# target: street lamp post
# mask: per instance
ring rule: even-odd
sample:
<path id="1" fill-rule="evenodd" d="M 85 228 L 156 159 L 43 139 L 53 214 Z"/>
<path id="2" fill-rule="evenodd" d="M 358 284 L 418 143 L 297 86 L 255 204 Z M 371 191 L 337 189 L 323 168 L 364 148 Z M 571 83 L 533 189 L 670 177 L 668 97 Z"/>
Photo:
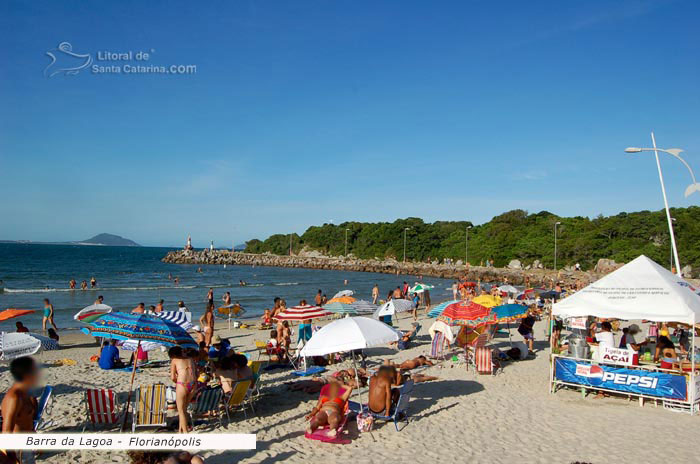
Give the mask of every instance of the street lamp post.
<path id="1" fill-rule="evenodd" d="M 405 264 L 406 260 L 406 248 L 407 232 L 410 228 L 411 227 L 407 227 L 405 228 L 404 229 L 404 238 L 403 257 L 403 261 Z"/>
<path id="2" fill-rule="evenodd" d="M 465 229 L 465 266 L 468 266 L 468 231 L 473 227 L 471 226 L 467 226 Z"/>
<path id="3" fill-rule="evenodd" d="M 673 256 L 676 268 L 676 274 L 680 277 L 682 277 L 678 254 L 673 228 L 673 223 L 669 209 L 661 167 L 658 152 L 660 151 L 671 155 L 681 161 L 686 167 L 691 174 L 692 184 L 687 187 L 685 193 L 686 197 L 696 191 L 700 191 L 700 184 L 696 182 L 694 174 L 692 170 L 686 161 L 680 157 L 680 153 L 684 151 L 678 148 L 664 149 L 657 148 L 654 133 L 651 132 L 652 148 L 647 148 L 629 147 L 624 150 L 628 153 L 639 153 L 645 151 L 653 151 L 655 156 L 665 208 L 671 241 Z"/>
<path id="4" fill-rule="evenodd" d="M 345 231 L 345 255 L 347 258 L 348 250 L 348 231 L 351 229 L 346 228 Z"/>
<path id="5" fill-rule="evenodd" d="M 556 272 L 557 268 L 557 226 L 562 224 L 560 223 L 562 222 L 557 221 L 554 226 L 554 269 Z"/>

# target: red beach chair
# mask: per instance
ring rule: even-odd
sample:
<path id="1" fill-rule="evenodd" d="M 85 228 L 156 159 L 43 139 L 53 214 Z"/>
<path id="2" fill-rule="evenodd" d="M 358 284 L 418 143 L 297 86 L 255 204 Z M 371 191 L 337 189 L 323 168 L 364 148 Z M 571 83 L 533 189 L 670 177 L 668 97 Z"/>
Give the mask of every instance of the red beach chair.
<path id="1" fill-rule="evenodd" d="M 116 425 L 120 423 L 122 411 L 117 400 L 116 394 L 111 389 L 87 389 L 85 392 L 85 399 L 87 416 L 87 420 L 94 430 L 96 425 Z M 83 426 L 83 431 L 86 429 Z"/>

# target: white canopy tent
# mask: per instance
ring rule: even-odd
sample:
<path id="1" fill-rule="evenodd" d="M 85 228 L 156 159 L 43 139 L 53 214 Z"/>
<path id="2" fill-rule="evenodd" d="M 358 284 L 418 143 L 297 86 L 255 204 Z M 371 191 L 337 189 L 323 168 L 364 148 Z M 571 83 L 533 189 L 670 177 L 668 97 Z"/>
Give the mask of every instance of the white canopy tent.
<path id="1" fill-rule="evenodd" d="M 602 318 L 635 319 L 645 319 L 660 322 L 679 322 L 691 325 L 700 320 L 700 296 L 694 293 L 694 288 L 688 282 L 672 273 L 642 254 L 637 258 L 567 298 L 561 300 L 552 306 L 552 314 L 556 316 L 571 317 L 593 316 Z"/>
<path id="2" fill-rule="evenodd" d="M 677 322 L 694 326 L 700 319 L 700 296 L 696 293 L 698 289 L 642 254 L 637 258 L 572 295 L 552 305 L 552 315 L 563 317 L 586 317 L 613 318 L 627 320 L 649 320 L 657 322 Z M 687 385 L 687 396 L 685 400 L 673 400 L 673 402 L 687 405 L 685 410 L 693 414 L 700 408 L 697 403 L 700 399 L 700 381 L 695 373 L 695 355 L 690 355 L 691 367 Z M 555 382 L 566 383 L 554 378 L 555 362 L 551 362 L 550 371 L 550 387 Z M 691 330 L 691 353 L 695 353 L 695 343 L 694 330 Z M 635 367 L 642 372 L 650 372 L 648 367 Z M 634 396 L 645 397 L 643 393 L 635 392 Z M 563 355 L 552 354 L 553 359 Z"/>

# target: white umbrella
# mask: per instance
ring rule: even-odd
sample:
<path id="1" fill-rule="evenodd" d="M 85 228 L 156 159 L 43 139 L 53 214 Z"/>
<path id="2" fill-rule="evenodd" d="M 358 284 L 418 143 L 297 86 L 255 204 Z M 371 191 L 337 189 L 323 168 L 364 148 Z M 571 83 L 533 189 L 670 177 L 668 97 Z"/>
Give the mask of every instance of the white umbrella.
<path id="1" fill-rule="evenodd" d="M 303 356 L 322 356 L 333 353 L 357 350 L 384 345 L 397 341 L 402 337 L 400 333 L 382 322 L 365 317 L 347 317 L 328 324 L 316 332 L 299 353 Z M 359 390 L 360 385 L 357 367 L 355 365 L 355 357 L 353 353 L 353 363 L 355 367 L 357 390 L 361 406 L 362 400 Z"/>
<path id="2" fill-rule="evenodd" d="M 376 319 L 383 316 L 392 315 L 403 312 L 409 311 L 413 309 L 414 305 L 412 301 L 404 299 L 392 299 L 383 304 L 374 312 L 373 317 Z"/>
<path id="3" fill-rule="evenodd" d="M 499 291 L 504 292 L 510 294 L 515 294 L 520 293 L 518 289 L 511 285 L 506 284 L 499 287 L 498 286 Z"/>
<path id="4" fill-rule="evenodd" d="M 387 344 L 398 341 L 400 336 L 399 332 L 379 321 L 365 317 L 349 317 L 337 320 L 323 327 L 314 334 L 301 351 L 301 355 L 309 357 L 316 356 L 322 356 L 332 353 L 358 350 Z"/>
<path id="5" fill-rule="evenodd" d="M 90 322 L 100 315 L 111 312 L 113 308 L 107 305 L 103 304 L 94 304 L 84 308 L 74 315 L 74 320 L 84 322 Z"/>
<path id="6" fill-rule="evenodd" d="M 346 296 L 351 296 L 355 293 L 354 292 L 353 290 L 342 290 L 338 292 L 330 299 Z"/>
<path id="7" fill-rule="evenodd" d="M 41 348 L 41 341 L 26 333 L 6 332 L 0 332 L 0 360 L 4 361 L 8 361 L 19 357 L 32 355 L 38 352 Z"/>

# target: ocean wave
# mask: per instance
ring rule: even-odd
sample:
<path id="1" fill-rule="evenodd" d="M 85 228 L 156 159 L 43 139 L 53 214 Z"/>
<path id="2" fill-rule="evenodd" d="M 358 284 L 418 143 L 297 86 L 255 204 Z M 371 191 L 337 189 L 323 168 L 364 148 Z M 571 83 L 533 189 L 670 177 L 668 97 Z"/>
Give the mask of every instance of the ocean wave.
<path id="1" fill-rule="evenodd" d="M 182 285 L 178 286 L 157 286 L 135 287 L 107 287 L 91 288 L 83 290 L 81 289 L 53 288 L 40 288 L 20 289 L 4 288 L 3 293 L 15 293 L 19 294 L 24 293 L 38 293 L 61 292 L 84 292 L 89 291 L 93 292 L 114 291 L 131 291 L 152 290 L 175 289 L 193 289 L 198 287 L 194 285 L 187 286 Z M 208 287 L 213 287 L 211 286 L 201 286 L 201 288 Z"/>
<path id="2" fill-rule="evenodd" d="M 282 282 L 280 283 L 274 283 L 271 285 L 278 286 L 295 286 L 300 284 L 297 282 Z"/>

